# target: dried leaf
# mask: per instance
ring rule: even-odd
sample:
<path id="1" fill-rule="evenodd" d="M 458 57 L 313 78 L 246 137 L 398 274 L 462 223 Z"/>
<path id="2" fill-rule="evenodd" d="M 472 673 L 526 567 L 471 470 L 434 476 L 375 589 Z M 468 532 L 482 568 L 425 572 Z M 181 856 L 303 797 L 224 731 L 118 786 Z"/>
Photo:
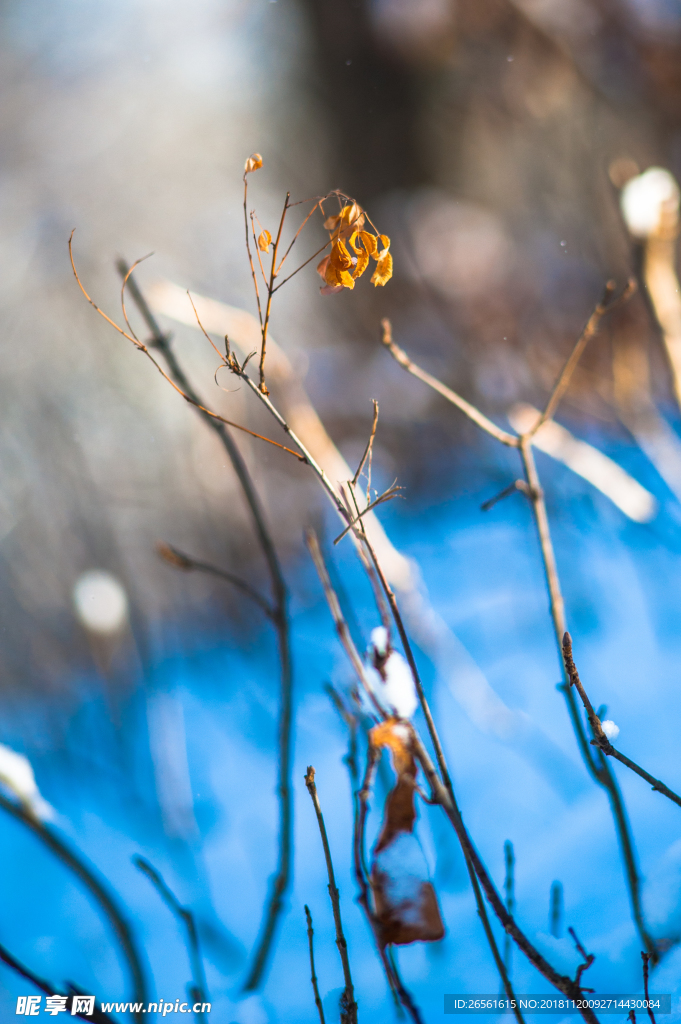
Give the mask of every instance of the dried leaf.
<path id="1" fill-rule="evenodd" d="M 415 779 L 417 770 L 412 750 L 412 736 L 410 727 L 394 718 L 389 718 L 370 729 L 369 738 L 371 745 L 377 749 L 388 748 L 391 754 L 394 768 L 398 779 L 407 774 Z"/>
<path id="2" fill-rule="evenodd" d="M 379 259 L 375 270 L 370 281 L 376 286 L 383 286 L 391 279 L 393 272 L 393 263 L 392 256 L 388 251 L 384 249 L 382 254 Z"/>
<path id="3" fill-rule="evenodd" d="M 245 173 L 250 173 L 263 167 L 263 161 L 261 155 L 258 153 L 254 153 L 246 160 L 245 167 Z"/>
<path id="4" fill-rule="evenodd" d="M 386 799 L 382 828 L 373 852 L 370 876 L 376 918 L 380 927 L 380 937 L 383 944 L 406 944 L 417 941 L 436 941 L 444 937 L 444 928 L 434 887 L 428 878 L 427 865 L 420 845 L 414 833 L 416 818 L 415 798 L 416 788 L 416 766 L 411 749 L 411 730 L 402 723 L 390 719 L 371 729 L 370 741 L 374 747 L 386 747 L 390 749 L 398 778 L 395 786 Z"/>
<path id="5" fill-rule="evenodd" d="M 356 243 L 358 239 L 361 241 L 361 236 L 355 231 L 349 239 L 349 244 L 356 255 L 356 263 L 352 275 L 353 279 L 358 279 L 365 271 L 369 263 L 369 254 L 363 246 L 363 244 L 358 246 Z"/>
<path id="6" fill-rule="evenodd" d="M 365 218 L 364 214 L 360 206 L 357 203 L 353 202 L 344 206 L 339 214 L 331 216 L 325 220 L 324 225 L 325 229 L 331 232 L 333 237 L 346 239 L 355 231 L 361 230 L 364 224 Z"/>
<path id="7" fill-rule="evenodd" d="M 262 252 L 268 253 L 270 244 L 272 240 L 270 232 L 265 228 L 261 233 L 258 238 L 258 247 Z"/>
<path id="8" fill-rule="evenodd" d="M 361 231 L 361 240 L 367 252 L 373 256 L 377 251 L 377 240 L 375 236 L 369 232 L 365 231 Z"/>

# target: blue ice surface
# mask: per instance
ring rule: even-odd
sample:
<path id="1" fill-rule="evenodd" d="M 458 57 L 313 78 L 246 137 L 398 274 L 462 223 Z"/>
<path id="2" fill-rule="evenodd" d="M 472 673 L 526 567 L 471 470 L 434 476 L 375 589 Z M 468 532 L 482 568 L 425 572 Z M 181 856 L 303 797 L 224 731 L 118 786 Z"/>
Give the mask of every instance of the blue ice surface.
<path id="1" fill-rule="evenodd" d="M 137 852 L 150 859 L 181 898 L 194 907 L 201 925 L 214 1020 L 242 1024 L 317 1020 L 309 980 L 304 902 L 314 917 L 317 971 L 329 1021 L 336 1019 L 342 982 L 321 843 L 303 778 L 307 765 L 314 764 L 330 840 L 362 1020 L 395 1017 L 366 922 L 357 903 L 351 863 L 352 803 L 346 764 L 347 734 L 322 687 L 329 680 L 342 689 L 352 681 L 312 568 L 305 564 L 291 583 L 295 671 L 294 878 L 263 992 L 245 999 L 241 989 L 276 859 L 276 795 L 277 661 L 271 634 L 265 629 L 240 644 L 182 636 L 159 656 L 144 684 L 122 697 L 115 728 L 110 709 L 95 687 L 64 729 L 68 758 L 34 726 L 31 738 L 8 725 L 1 739 L 31 756 L 42 791 L 61 816 L 57 826 L 107 878 L 126 908 L 160 997 L 183 998 L 190 971 L 179 926 L 130 861 Z M 508 454 L 460 469 L 436 500 L 417 495 L 384 508 L 381 517 L 396 545 L 417 560 L 432 601 L 508 707 L 524 711 L 543 731 L 574 778 L 560 788 L 525 751 L 510 748 L 472 724 L 419 650 L 417 655 L 450 763 L 457 796 L 471 835 L 499 889 L 504 880 L 504 840 L 514 844 L 516 917 L 528 936 L 561 972 L 573 974 L 579 961 L 566 930 L 570 924 L 596 960 L 584 980 L 598 992 L 642 992 L 640 944 L 631 919 L 618 845 L 606 796 L 589 778 L 580 759 L 564 704 L 536 537 L 526 501 L 518 493 L 484 515 L 478 507 L 515 473 Z M 679 651 L 681 635 L 681 509 L 639 451 L 618 440 L 595 434 L 593 440 L 657 495 L 661 510 L 650 525 L 634 524 L 589 485 L 538 453 L 578 666 L 591 697 L 621 729 L 617 746 L 679 791 Z M 65 978 L 105 999 L 131 998 L 114 940 L 86 893 L 23 827 L 4 817 L 0 831 L 2 864 L 0 941 L 39 973 L 61 984 Z M 418 831 L 439 896 L 448 934 L 443 942 L 399 949 L 401 972 L 428 1022 L 443 1018 L 443 993 L 496 993 L 500 984 L 482 932 L 455 835 L 438 809 L 420 805 Z M 675 941 L 681 934 L 681 811 L 621 765 L 613 766 L 626 801 L 644 882 L 644 906 L 652 933 Z M 145 690 L 172 694 L 183 711 L 195 823 L 182 838 L 168 838 L 159 811 L 148 745 Z M 378 621 L 368 586 L 347 543 L 336 549 L 336 572 L 354 612 L 353 629 L 365 639 Z M 653 991 L 674 993 L 672 1021 L 681 1018 L 681 946 L 675 945 L 652 976 Z M 511 977 L 518 992 L 547 993 L 551 988 L 514 948 Z M 27 984 L 0 967 L 2 1020 L 13 1017 L 16 995 L 28 993 Z M 561 938 L 549 935 L 549 892 L 554 879 L 562 882 L 565 903 Z M 391 770 L 383 766 L 368 835 L 375 837 Z M 125 747 L 124 769 L 116 768 L 115 745 Z"/>

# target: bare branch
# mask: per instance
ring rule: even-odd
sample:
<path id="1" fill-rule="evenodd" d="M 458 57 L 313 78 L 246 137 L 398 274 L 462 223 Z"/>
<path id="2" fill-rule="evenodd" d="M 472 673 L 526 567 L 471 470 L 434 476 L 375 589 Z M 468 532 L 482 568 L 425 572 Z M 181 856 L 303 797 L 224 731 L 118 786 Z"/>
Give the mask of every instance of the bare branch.
<path id="1" fill-rule="evenodd" d="M 336 545 L 346 536 L 348 532 L 356 527 L 362 518 L 376 507 L 381 504 L 389 501 L 396 497 L 400 496 L 400 492 L 403 488 L 395 482 L 389 488 L 371 502 L 363 509 L 357 512 L 356 516 L 334 540 L 334 545 Z"/>
<path id="2" fill-rule="evenodd" d="M 361 684 L 370 700 L 373 704 L 377 715 L 381 719 L 385 717 L 383 710 L 377 700 L 367 679 L 363 662 L 352 639 L 336 593 L 333 587 L 322 555 L 317 536 L 312 529 L 308 529 L 305 534 L 306 543 L 324 590 L 325 596 L 331 612 L 339 639 Z"/>
<path id="3" fill-rule="evenodd" d="M 650 1005 L 649 982 L 649 963 L 650 957 L 648 953 L 642 951 L 641 954 L 643 965 L 644 994 L 647 1005 L 647 1010 L 651 1023 L 652 1024 L 656 1024 L 655 1017 L 651 1006 Z"/>
<path id="4" fill-rule="evenodd" d="M 272 620 L 275 616 L 275 610 L 266 599 L 245 581 L 239 577 L 227 571 L 208 563 L 193 558 L 164 542 L 157 542 L 156 547 L 157 554 L 168 564 L 182 571 L 199 571 L 224 580 L 245 594 L 260 607 L 265 614 Z"/>
<path id="5" fill-rule="evenodd" d="M 591 742 L 596 746 L 607 756 L 613 757 L 651 784 L 653 790 L 659 792 L 677 805 L 681 807 L 681 797 L 669 788 L 615 748 L 610 741 L 603 729 L 600 719 L 594 710 L 583 686 L 573 659 L 572 650 L 572 643 L 570 634 L 565 632 L 563 642 L 563 652 L 566 670 L 570 680 L 570 686 L 574 685 L 580 696 L 595 738 Z"/>
<path id="6" fill-rule="evenodd" d="M 575 981 L 577 985 L 581 985 L 581 978 L 583 973 L 591 966 L 595 959 L 594 954 L 588 954 L 576 935 L 576 933 L 572 927 L 568 927 L 568 931 L 573 939 L 577 950 L 583 959 L 583 963 L 578 966 L 575 977 Z"/>
<path id="7" fill-rule="evenodd" d="M 164 902 L 179 921 L 185 932 L 186 942 L 192 975 L 193 984 L 188 986 L 188 991 L 194 1004 L 207 1002 L 208 998 L 208 993 L 203 964 L 194 917 L 191 910 L 181 905 L 177 898 L 167 885 L 158 871 L 143 857 L 136 855 L 132 859 L 135 866 L 148 877 L 154 887 Z M 199 1021 L 205 1021 L 205 1016 L 203 1011 L 194 1011 Z"/>
<path id="8" fill-rule="evenodd" d="M 496 495 L 483 503 L 480 507 L 481 511 L 488 511 L 498 503 L 518 491 L 528 496 L 529 491 L 528 486 L 524 480 L 516 480 Z"/>
<path id="9" fill-rule="evenodd" d="M 207 416 L 284 450 L 303 461 L 298 453 L 247 428 L 223 417 L 204 406 L 179 386 L 162 368 L 151 353 L 148 347 L 142 343 L 131 333 L 126 332 L 101 310 L 87 292 L 80 279 L 75 266 L 72 250 L 73 231 L 68 243 L 70 259 L 73 272 L 81 292 L 87 300 L 99 314 L 105 320 L 120 334 L 132 343 L 137 349 L 145 354 L 163 377 L 188 403 L 193 405 Z"/>
<path id="10" fill-rule="evenodd" d="M 372 452 L 373 446 L 376 433 L 379 414 L 379 406 L 376 400 L 372 399 L 374 409 L 372 426 L 369 438 L 364 452 L 352 481 L 352 487 L 356 486 L 368 457 L 370 460 Z"/>
<path id="11" fill-rule="evenodd" d="M 68 993 L 60 992 L 55 985 L 41 978 L 15 958 L 4 946 L 0 945 L 0 960 L 13 970 L 21 977 L 32 983 L 38 989 L 48 996 L 61 995 L 66 997 L 66 1009 L 72 1010 L 72 1002 L 76 992 L 74 987 L 70 986 Z M 94 1013 L 86 1015 L 83 1011 L 75 1013 L 76 1017 L 88 1021 L 92 1024 L 115 1024 L 115 1020 L 102 1010 L 99 1003 L 95 1002 Z"/>
<path id="12" fill-rule="evenodd" d="M 273 247 L 270 276 L 264 321 L 262 325 L 262 339 L 259 369 L 260 380 L 259 389 L 264 395 L 268 394 L 265 382 L 265 373 L 264 369 L 266 352 L 267 333 L 270 319 L 272 299 L 274 288 L 274 281 L 277 275 L 276 260 L 279 245 L 290 198 L 290 194 L 287 192 L 276 239 Z"/>
<path id="13" fill-rule="evenodd" d="M 320 997 L 315 969 L 313 937 L 314 934 L 311 914 L 307 903 L 304 907 L 306 917 L 309 952 L 311 975 L 311 981 L 316 1005 L 320 1020 L 320 1024 L 325 1024 L 325 1019 L 322 1002 Z"/>
<path id="14" fill-rule="evenodd" d="M 244 185 L 244 198 L 243 202 L 244 218 L 246 246 L 251 273 L 255 291 L 258 313 L 261 328 L 262 330 L 263 321 L 258 284 L 250 246 L 249 229 L 249 220 L 247 206 L 248 183 L 247 172 L 245 172 L 243 177 Z"/>
<path id="15" fill-rule="evenodd" d="M 55 830 L 29 813 L 25 808 L 0 794 L 0 807 L 28 828 L 47 848 L 63 864 L 78 878 L 99 906 L 114 932 L 128 969 L 134 1001 L 142 1005 L 147 1003 L 147 983 L 141 955 L 131 928 L 115 896 L 108 888 L 107 884 L 81 854 L 72 849 L 58 834 Z M 144 1024 L 145 1017 L 139 1011 L 135 1011 L 135 1020 L 140 1024 Z"/>
<path id="16" fill-rule="evenodd" d="M 627 302 L 636 291 L 637 287 L 635 279 L 631 278 L 620 296 L 613 298 L 616 286 L 614 281 L 607 282 L 603 296 L 593 311 L 581 335 L 577 341 L 561 372 L 542 414 L 526 436 L 533 437 L 544 423 L 553 417 L 564 394 L 568 387 L 575 369 L 588 343 L 598 331 L 601 319 L 615 308 L 623 303 Z"/>
<path id="17" fill-rule="evenodd" d="M 336 885 L 332 859 L 327 834 L 315 783 L 315 769 L 308 765 L 305 782 L 315 810 L 325 857 L 329 882 L 328 886 L 333 912 L 336 934 L 336 942 L 341 960 L 343 969 L 345 988 L 341 998 L 341 1024 L 357 1024 L 357 1004 L 355 1000 L 346 940 L 343 931 L 340 908 L 339 890 Z"/>
<path id="18" fill-rule="evenodd" d="M 382 325 L 383 330 L 382 341 L 395 360 L 408 372 L 426 384 L 458 408 L 483 430 L 505 445 L 511 447 L 519 447 L 519 438 L 501 429 L 470 403 L 413 362 L 401 348 L 393 341 L 391 324 L 389 320 L 383 318 Z"/>

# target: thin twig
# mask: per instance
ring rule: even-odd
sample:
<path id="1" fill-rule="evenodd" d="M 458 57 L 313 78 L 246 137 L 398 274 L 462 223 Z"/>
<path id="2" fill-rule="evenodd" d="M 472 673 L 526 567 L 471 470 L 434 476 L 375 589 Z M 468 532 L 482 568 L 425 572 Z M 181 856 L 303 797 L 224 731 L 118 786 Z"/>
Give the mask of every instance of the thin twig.
<path id="1" fill-rule="evenodd" d="M 607 756 L 612 756 L 651 784 L 653 790 L 661 793 L 677 805 L 681 807 L 681 797 L 615 748 L 610 741 L 603 729 L 602 724 L 591 703 L 581 681 L 573 659 L 571 638 L 569 633 L 565 633 L 563 641 L 563 651 L 566 669 L 570 680 L 570 685 L 574 685 L 579 693 L 594 735 L 592 744 L 596 746 Z"/>
<path id="2" fill-rule="evenodd" d="M 583 959 L 583 963 L 578 966 L 576 972 L 575 979 L 576 985 L 581 985 L 581 979 L 582 975 L 593 963 L 596 955 L 587 953 L 577 936 L 575 931 L 572 927 L 568 927 L 568 931 L 574 942 L 577 950 Z"/>
<path id="3" fill-rule="evenodd" d="M 341 917 L 339 891 L 336 885 L 334 872 L 330 849 L 323 816 L 315 782 L 315 769 L 308 765 L 305 782 L 315 810 L 325 857 L 329 882 L 328 888 L 332 906 L 336 933 L 336 942 L 341 960 L 343 971 L 345 986 L 341 999 L 341 1024 L 357 1024 L 357 1004 L 355 999 L 346 939 L 343 930 Z"/>
<path id="4" fill-rule="evenodd" d="M 302 264 L 296 268 L 297 269 L 280 282 L 277 286 L 272 289 L 272 295 L 274 294 L 304 268 L 331 244 L 330 241 L 328 241 L 314 253 Z"/>
<path id="5" fill-rule="evenodd" d="M 428 385 L 457 407 L 482 429 L 506 446 L 518 448 L 519 442 L 517 437 L 501 429 L 470 403 L 426 371 L 422 369 L 409 358 L 406 353 L 394 341 L 392 337 L 392 328 L 389 320 L 382 319 L 382 342 L 398 363 L 408 372 Z"/>
<path id="6" fill-rule="evenodd" d="M 277 268 L 277 274 L 279 273 L 287 258 L 302 231 L 319 206 L 319 201 L 318 198 L 296 232 Z M 300 205 L 300 202 L 312 201 L 310 200 L 304 200 L 294 203 L 289 203 L 289 207 Z"/>
<path id="7" fill-rule="evenodd" d="M 60 995 L 67 998 L 66 1009 L 71 1010 L 75 993 L 70 991 L 67 993 L 61 992 L 51 983 L 41 978 L 15 958 L 4 946 L 0 945 L 0 960 L 13 970 L 21 977 L 32 983 L 38 989 L 48 996 Z M 115 1024 L 115 1020 L 102 1010 L 100 1005 L 96 1000 L 93 1014 L 86 1014 L 82 1012 L 75 1013 L 76 1017 L 88 1021 L 92 1024 Z"/>
<path id="8" fill-rule="evenodd" d="M 482 503 L 480 507 L 481 511 L 488 511 L 498 503 L 516 492 L 520 492 L 526 495 L 528 494 L 527 483 L 523 480 L 516 480 L 506 487 L 495 496 Z"/>
<path id="9" fill-rule="evenodd" d="M 313 989 L 314 997 L 320 1020 L 320 1024 L 325 1024 L 325 1019 L 322 1001 L 320 997 L 315 969 L 313 936 L 314 934 L 311 914 L 307 903 L 304 907 L 307 924 L 307 929 L 311 975 L 311 981 Z"/>
<path id="10" fill-rule="evenodd" d="M 245 594 L 260 607 L 268 618 L 273 619 L 276 611 L 264 597 L 244 580 L 237 576 L 210 563 L 203 562 L 185 554 L 173 546 L 164 542 L 157 542 L 156 547 L 157 553 L 165 562 L 182 571 L 199 571 L 224 580 Z"/>
<path id="11" fill-rule="evenodd" d="M 360 794 L 359 805 L 355 807 L 356 822 L 354 847 L 355 851 L 355 870 L 361 894 L 360 902 L 368 916 L 376 937 L 379 950 L 391 987 L 400 994 L 400 984 L 390 975 L 389 961 L 385 959 L 379 938 L 379 932 L 368 897 L 368 883 L 362 880 L 365 874 L 363 837 L 369 789 L 372 773 L 368 764 L 365 781 Z M 455 803 L 453 790 L 443 751 L 421 683 L 409 643 L 394 597 L 380 568 L 375 553 L 364 535 L 363 540 L 373 559 L 372 569 L 376 567 L 385 595 L 392 594 L 391 607 L 408 656 L 416 688 L 422 701 L 422 708 L 429 724 L 429 730 L 451 800 Z M 362 685 L 367 688 L 363 664 L 353 644 L 336 594 L 332 586 L 319 548 L 313 545 L 316 538 L 312 535 L 312 543 L 307 542 L 324 588 L 327 601 L 339 636 Z M 505 966 L 494 937 L 473 865 L 464 850 L 466 861 L 480 919 L 507 996 L 516 1006 L 514 1013 L 519 1024 L 524 1024 Z M 363 883 L 367 891 L 362 890 Z"/>
<path id="12" fill-rule="evenodd" d="M 147 1005 L 147 985 L 141 954 L 138 948 L 131 928 L 113 893 L 109 890 L 106 882 L 99 877 L 95 869 L 86 862 L 82 854 L 74 850 L 48 825 L 34 817 L 22 806 L 0 794 L 0 807 L 32 831 L 57 859 L 76 875 L 98 904 L 116 936 L 129 972 L 133 998 L 136 1003 Z M 145 1018 L 140 1011 L 135 1011 L 135 1020 L 142 1024 Z"/>
<path id="13" fill-rule="evenodd" d="M 243 204 L 246 246 L 250 268 L 255 290 L 259 321 L 262 330 L 263 320 L 258 285 L 252 256 L 250 247 L 249 230 L 249 222 L 247 206 L 248 182 L 248 170 L 243 174 L 244 188 L 244 199 Z"/>
<path id="14" fill-rule="evenodd" d="M 434 801 L 441 804 L 456 832 L 465 854 L 469 857 L 486 896 L 502 926 L 510 935 L 527 958 L 550 983 L 570 999 L 581 1000 L 581 988 L 568 976 L 559 974 L 533 945 L 508 912 L 474 846 L 466 829 L 456 802 L 452 801 L 418 735 L 414 733 L 415 755 L 428 780 Z M 589 1024 L 597 1024 L 597 1018 L 592 1009 L 587 1006 L 580 1006 L 580 1013 Z"/>
<path id="15" fill-rule="evenodd" d="M 371 455 L 376 434 L 379 414 L 379 406 L 376 400 L 372 398 L 373 408 L 373 420 L 369 438 L 365 449 L 352 481 L 352 487 L 356 486 L 365 464 L 367 460 Z"/>
<path id="16" fill-rule="evenodd" d="M 649 963 L 650 957 L 648 953 L 642 951 L 641 954 L 643 966 L 644 994 L 647 1006 L 647 1010 L 651 1023 L 652 1024 L 656 1024 L 654 1013 L 650 1004 L 649 985 Z"/>
<path id="17" fill-rule="evenodd" d="M 332 541 L 336 546 L 347 534 L 347 533 L 355 528 L 363 517 L 379 505 L 389 501 L 396 497 L 400 496 L 400 492 L 403 488 L 394 482 L 391 486 L 373 500 L 363 509 L 357 512 L 357 514 L 339 535 Z"/>
<path id="18" fill-rule="evenodd" d="M 593 311 L 582 333 L 577 341 L 558 378 L 543 412 L 526 436 L 531 437 L 539 430 L 542 425 L 553 417 L 569 385 L 571 378 L 588 343 L 597 333 L 602 317 L 618 306 L 628 301 L 636 291 L 637 287 L 635 279 L 631 278 L 620 296 L 613 298 L 617 284 L 613 281 L 607 282 L 601 299 Z"/>
<path id="19" fill-rule="evenodd" d="M 147 876 L 162 899 L 181 924 L 185 932 L 187 949 L 189 957 L 193 983 L 188 989 L 194 1004 L 208 1002 L 208 992 L 196 925 L 193 914 L 189 908 L 184 907 L 167 885 L 158 871 L 144 858 L 138 855 L 132 858 L 134 864 L 141 872 Z M 203 1011 L 195 1011 L 198 1020 L 205 1021 L 205 1016 Z"/>
<path id="20" fill-rule="evenodd" d="M 370 744 L 367 751 L 367 761 L 362 785 L 356 796 L 353 827 L 353 860 L 354 872 L 359 891 L 357 901 L 364 912 L 372 932 L 376 947 L 396 1008 L 399 1012 L 404 1002 L 405 989 L 386 953 L 386 947 L 382 937 L 380 925 L 374 914 L 367 868 L 365 860 L 365 845 L 364 840 L 369 797 L 379 757 L 377 749 Z M 413 1001 L 408 997 L 406 1005 L 415 1023 L 419 1024 L 420 1017 Z"/>
<path id="21" fill-rule="evenodd" d="M 506 908 L 509 914 L 513 916 L 515 909 L 514 886 L 514 868 L 515 860 L 513 846 L 510 840 L 506 840 L 504 844 L 505 874 L 504 887 Z M 510 974 L 511 952 L 512 949 L 510 937 L 505 933 L 504 940 L 504 966 L 507 974 Z"/>
<path id="22" fill-rule="evenodd" d="M 284 898 L 290 883 L 292 840 L 292 806 L 291 783 L 293 703 L 293 682 L 288 613 L 288 593 L 280 562 L 260 499 L 245 461 L 226 425 L 204 412 L 204 408 L 173 351 L 169 339 L 161 330 L 134 278 L 129 276 L 128 289 L 152 336 L 151 346 L 160 352 L 168 368 L 168 372 L 184 391 L 194 399 L 193 403 L 202 419 L 217 435 L 230 460 L 242 490 L 251 517 L 253 528 L 266 563 L 272 588 L 274 616 L 280 666 L 280 703 L 278 729 L 278 766 L 277 793 L 279 798 L 278 859 L 276 872 L 265 908 L 261 930 L 245 986 L 245 991 L 254 991 L 261 984 L 271 951 L 278 921 L 284 906 Z M 124 261 L 118 261 L 119 274 L 126 277 L 128 269 Z"/>
<path id="23" fill-rule="evenodd" d="M 339 639 L 369 699 L 373 704 L 377 715 L 381 718 L 385 717 L 384 712 L 373 691 L 367 679 L 364 665 L 351 636 L 337 596 L 333 587 L 322 555 L 317 536 L 312 529 L 308 529 L 305 534 L 305 540 L 324 590 L 325 594 L 334 622 Z"/>
<path id="24" fill-rule="evenodd" d="M 274 286 L 274 281 L 277 275 L 276 258 L 290 198 L 290 194 L 287 192 L 276 238 L 273 248 L 271 266 L 270 278 L 267 290 L 267 301 L 264 320 L 262 327 L 262 338 L 259 368 L 260 381 L 259 388 L 264 395 L 268 394 L 265 382 L 265 365 L 267 334 L 269 324 Z"/>

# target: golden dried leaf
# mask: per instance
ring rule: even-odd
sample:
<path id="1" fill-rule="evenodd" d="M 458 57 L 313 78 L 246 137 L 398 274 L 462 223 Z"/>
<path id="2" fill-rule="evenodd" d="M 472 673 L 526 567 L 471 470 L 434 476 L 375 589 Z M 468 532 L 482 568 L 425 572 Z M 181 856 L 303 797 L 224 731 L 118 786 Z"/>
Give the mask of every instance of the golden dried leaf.
<path id="1" fill-rule="evenodd" d="M 250 173 L 263 167 L 263 161 L 261 155 L 258 153 L 254 153 L 246 160 L 245 167 L 245 173 Z"/>
<path id="2" fill-rule="evenodd" d="M 357 257 L 355 267 L 352 276 L 356 281 L 365 271 L 369 263 L 369 254 L 363 246 L 363 244 L 359 245 L 356 244 L 358 237 L 361 243 L 361 236 L 356 230 L 351 236 L 349 240 L 349 245 L 353 250 Z"/>
<path id="3" fill-rule="evenodd" d="M 330 255 L 326 254 L 319 263 L 316 268 L 317 273 L 322 277 L 322 279 L 326 280 L 326 272 L 329 265 L 330 259 Z"/>
<path id="4" fill-rule="evenodd" d="M 352 233 L 361 229 L 364 225 L 365 217 L 361 208 L 357 203 L 353 202 L 344 206 L 339 214 L 331 216 L 324 221 L 324 227 L 331 232 L 332 236 L 344 239 L 349 238 Z"/>
<path id="5" fill-rule="evenodd" d="M 268 253 L 271 242 L 272 241 L 270 232 L 265 228 L 261 233 L 258 238 L 258 247 L 262 252 Z"/>
<path id="6" fill-rule="evenodd" d="M 369 232 L 365 231 L 361 231 L 360 236 L 364 246 L 369 255 L 374 255 L 377 251 L 377 240 L 375 236 Z"/>
<path id="7" fill-rule="evenodd" d="M 379 258 L 376 268 L 372 276 L 371 281 L 375 286 L 383 286 L 391 279 L 393 272 L 393 264 L 392 255 L 384 249 L 382 254 Z"/>
<path id="8" fill-rule="evenodd" d="M 411 731 L 407 725 L 395 718 L 389 718 L 370 729 L 369 740 L 372 746 L 378 749 L 388 748 L 391 754 L 395 771 L 399 780 L 404 774 L 416 778 L 416 766 L 411 747 Z"/>

